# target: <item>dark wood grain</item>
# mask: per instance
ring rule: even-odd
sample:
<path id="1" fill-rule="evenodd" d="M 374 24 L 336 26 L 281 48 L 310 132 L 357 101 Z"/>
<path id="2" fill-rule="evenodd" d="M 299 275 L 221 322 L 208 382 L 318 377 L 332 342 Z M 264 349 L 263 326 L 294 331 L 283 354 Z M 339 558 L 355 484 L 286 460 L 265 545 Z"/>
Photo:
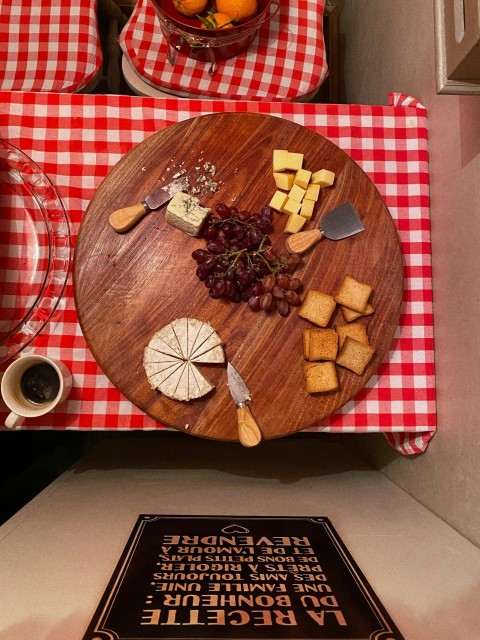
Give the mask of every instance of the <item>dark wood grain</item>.
<path id="1" fill-rule="evenodd" d="M 206 397 L 189 403 L 176 402 L 149 388 L 142 364 L 143 352 L 154 332 L 178 317 L 187 316 L 211 322 L 225 342 L 226 355 L 245 380 L 252 394 L 251 409 L 266 439 L 288 435 L 322 421 L 356 395 L 374 373 L 391 344 L 399 318 L 403 292 L 403 263 L 397 232 L 386 205 L 370 179 L 349 156 L 325 138 L 294 123 L 266 115 L 229 113 L 200 116 L 166 128 L 138 145 L 115 166 L 96 192 L 80 226 L 74 260 L 74 294 L 80 325 L 94 357 L 114 385 L 139 408 L 158 421 L 200 437 L 237 442 L 237 415 L 227 387 L 225 366 L 201 366 L 202 372 L 217 388 Z M 275 189 L 272 176 L 272 149 L 284 148 L 305 154 L 304 167 L 314 170 L 326 167 L 336 173 L 335 187 L 323 190 L 315 218 L 306 228 L 314 226 L 323 213 L 350 199 L 362 219 L 366 231 L 339 242 L 323 240 L 303 256 L 303 265 L 298 274 L 306 288 L 314 288 L 334 295 L 346 273 L 372 285 L 375 313 L 364 321 L 376 354 L 362 377 L 338 367 L 341 390 L 337 393 L 309 395 L 305 390 L 302 368 L 302 329 L 310 325 L 294 309 L 288 318 L 251 312 L 247 305 L 209 299 L 206 288 L 196 277 L 192 251 L 205 244 L 166 224 L 163 210 L 148 214 L 134 229 L 120 236 L 107 223 L 112 210 L 137 202 L 181 167 L 193 171 L 201 158 L 217 166 L 216 180 L 223 182 L 220 191 L 202 199 L 206 207 L 222 201 L 250 210 L 258 210 L 269 201 Z M 285 217 L 276 214 L 273 244 L 281 249 L 285 241 Z M 332 323 L 343 322 L 337 310 Z"/>

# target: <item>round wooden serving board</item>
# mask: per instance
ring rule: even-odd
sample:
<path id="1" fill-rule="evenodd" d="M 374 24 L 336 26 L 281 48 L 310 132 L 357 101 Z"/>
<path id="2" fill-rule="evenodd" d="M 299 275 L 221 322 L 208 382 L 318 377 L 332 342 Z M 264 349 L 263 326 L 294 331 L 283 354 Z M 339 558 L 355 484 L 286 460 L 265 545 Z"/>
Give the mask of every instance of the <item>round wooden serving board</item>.
<path id="1" fill-rule="evenodd" d="M 178 317 L 191 317 L 210 322 L 225 342 L 225 354 L 244 379 L 252 395 L 250 407 L 266 439 L 288 435 L 320 422 L 355 396 L 374 373 L 388 349 L 398 323 L 403 293 L 403 264 L 397 232 L 386 205 L 370 179 L 350 157 L 331 142 L 307 128 L 277 117 L 255 114 L 222 113 L 202 116 L 175 124 L 146 139 L 123 158 L 101 184 L 89 206 L 80 227 L 74 259 L 74 294 L 80 325 L 94 357 L 109 379 L 129 400 L 155 420 L 196 436 L 227 441 L 238 441 L 236 409 L 228 389 L 225 365 L 200 365 L 201 372 L 217 387 L 204 398 L 186 403 L 174 401 L 150 388 L 142 364 L 144 349 L 155 332 Z M 306 254 L 298 274 L 304 285 L 303 292 L 310 288 L 334 295 L 346 273 L 374 287 L 370 300 L 376 312 L 364 320 L 370 341 L 377 351 L 363 376 L 337 366 L 341 390 L 333 393 L 309 395 L 304 388 L 302 330 L 310 325 L 293 307 L 287 319 L 276 314 L 253 313 L 246 304 L 211 299 L 203 283 L 196 278 L 192 251 L 206 243 L 203 239 L 190 237 L 165 222 L 165 207 L 150 213 L 131 230 L 120 236 L 109 226 L 108 217 L 113 210 L 138 202 L 182 168 L 195 176 L 206 161 L 214 164 L 220 189 L 201 198 L 202 204 L 213 207 L 220 201 L 242 209 L 257 211 L 270 201 L 275 189 L 272 173 L 272 155 L 275 148 L 304 153 L 304 167 L 310 170 L 328 169 L 336 173 L 335 186 L 323 189 L 313 219 L 305 228 L 317 225 L 323 213 L 350 200 L 364 222 L 365 231 L 341 241 L 323 240 Z M 275 232 L 270 235 L 275 247 L 282 249 L 287 236 L 283 232 L 287 216 L 275 213 Z M 337 308 L 331 324 L 344 322 Z"/>

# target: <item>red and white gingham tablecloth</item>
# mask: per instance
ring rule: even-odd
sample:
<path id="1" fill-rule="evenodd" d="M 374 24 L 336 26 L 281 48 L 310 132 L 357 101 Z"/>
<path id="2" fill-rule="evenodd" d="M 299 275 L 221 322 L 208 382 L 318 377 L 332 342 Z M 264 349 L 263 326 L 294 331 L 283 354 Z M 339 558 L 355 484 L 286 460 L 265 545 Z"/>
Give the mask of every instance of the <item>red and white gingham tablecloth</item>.
<path id="1" fill-rule="evenodd" d="M 99 35 L 96 11 L 97 4 L 96 0 L 38 0 L 34 2 L 22 0 L 0 0 L 0 90 L 77 92 L 84 88 L 100 71 L 102 63 L 102 52 Z"/>
<path id="2" fill-rule="evenodd" d="M 289 103 L 247 102 L 142 98 L 129 96 L 0 92 L 0 136 L 19 147 L 41 166 L 57 188 L 69 213 L 74 239 L 89 202 L 108 171 L 134 146 L 155 132 L 173 123 L 207 113 L 230 111 L 252 111 L 286 118 L 322 134 L 350 154 L 371 178 L 383 196 L 397 226 L 405 262 L 405 291 L 400 323 L 392 344 L 377 372 L 357 397 L 328 419 L 308 431 L 339 433 L 383 432 L 393 446 L 406 455 L 424 451 L 436 428 L 428 160 L 426 111 L 416 100 L 401 94 L 390 94 L 390 106 L 373 106 Z M 53 318 L 27 349 L 65 362 L 73 373 L 74 387 L 66 404 L 44 418 L 26 421 L 22 429 L 79 429 L 84 430 L 165 429 L 123 397 L 100 370 L 87 346 L 79 326 L 74 305 L 72 283 L 69 277 L 63 302 Z M 0 415 L 2 425 L 6 415 Z"/>
<path id="3" fill-rule="evenodd" d="M 187 97 L 206 96 L 214 98 L 232 99 L 298 101 L 316 92 L 328 75 L 323 29 L 323 17 L 325 0 L 281 0 L 278 12 L 272 19 L 261 26 L 257 36 L 247 50 L 234 58 L 218 62 L 215 75 L 209 75 L 210 63 L 193 60 L 179 53 L 174 66 L 168 60 L 168 44 L 161 30 L 161 24 L 150 0 L 139 0 L 132 16 L 120 35 L 119 42 L 126 57 L 141 78 L 155 87 Z"/>

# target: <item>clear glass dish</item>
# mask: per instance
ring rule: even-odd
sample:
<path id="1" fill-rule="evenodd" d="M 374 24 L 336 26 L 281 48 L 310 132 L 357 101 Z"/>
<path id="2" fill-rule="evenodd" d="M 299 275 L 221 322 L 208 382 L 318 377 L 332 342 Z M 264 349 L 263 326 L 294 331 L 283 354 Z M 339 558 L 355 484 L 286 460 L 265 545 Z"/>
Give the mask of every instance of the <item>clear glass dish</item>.
<path id="1" fill-rule="evenodd" d="M 36 337 L 52 316 L 63 294 L 69 271 L 71 256 L 71 241 L 69 221 L 63 204 L 55 188 L 39 166 L 28 156 L 10 143 L 0 139 L 0 364 L 14 357 Z"/>

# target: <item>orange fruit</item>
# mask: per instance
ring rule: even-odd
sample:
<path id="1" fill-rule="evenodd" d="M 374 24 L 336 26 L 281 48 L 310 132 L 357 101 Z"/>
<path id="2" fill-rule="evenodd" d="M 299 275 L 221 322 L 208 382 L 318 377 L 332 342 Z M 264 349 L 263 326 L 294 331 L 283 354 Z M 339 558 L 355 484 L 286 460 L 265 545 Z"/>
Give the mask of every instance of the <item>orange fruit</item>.
<path id="1" fill-rule="evenodd" d="M 216 7 L 217 11 L 226 15 L 236 22 L 242 22 L 255 16 L 258 10 L 257 4 L 257 0 L 216 0 Z"/>
<path id="2" fill-rule="evenodd" d="M 173 0 L 174 5 L 177 10 L 181 13 L 186 16 L 191 17 L 195 16 L 205 10 L 208 0 Z"/>
<path id="3" fill-rule="evenodd" d="M 232 28 L 233 26 L 232 21 L 230 17 L 222 13 L 216 12 L 209 12 L 207 18 L 200 17 L 202 23 L 201 28 L 203 29 Z"/>

